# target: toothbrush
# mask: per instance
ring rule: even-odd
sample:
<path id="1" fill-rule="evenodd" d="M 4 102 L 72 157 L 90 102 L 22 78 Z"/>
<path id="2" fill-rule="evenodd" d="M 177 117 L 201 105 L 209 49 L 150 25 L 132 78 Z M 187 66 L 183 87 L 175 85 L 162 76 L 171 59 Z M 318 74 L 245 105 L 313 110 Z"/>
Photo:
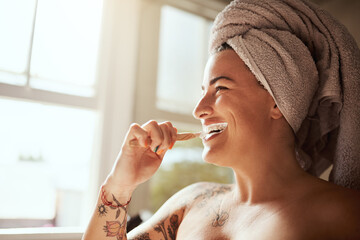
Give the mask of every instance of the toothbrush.
<path id="1" fill-rule="evenodd" d="M 203 132 L 198 132 L 194 133 L 188 132 L 184 132 L 182 133 L 178 133 L 176 139 L 178 141 L 184 141 L 192 139 L 198 137 L 202 138 L 206 134 Z M 137 139 L 134 139 L 129 142 L 130 146 L 139 146 Z"/>

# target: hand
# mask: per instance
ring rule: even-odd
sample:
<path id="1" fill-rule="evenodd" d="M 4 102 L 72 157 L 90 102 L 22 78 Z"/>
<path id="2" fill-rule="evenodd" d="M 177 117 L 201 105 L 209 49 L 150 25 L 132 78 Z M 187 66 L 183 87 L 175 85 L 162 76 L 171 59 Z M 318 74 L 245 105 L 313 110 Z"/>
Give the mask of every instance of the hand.
<path id="1" fill-rule="evenodd" d="M 106 182 L 109 185 L 118 190 L 132 192 L 140 184 L 151 178 L 158 169 L 167 150 L 173 146 L 176 140 L 177 131 L 170 122 L 157 123 L 156 121 L 150 121 L 141 126 L 137 124 L 132 124 L 127 134 L 123 145 L 112 170 Z M 129 144 L 135 140 L 139 144 Z M 155 154 L 155 149 L 157 150 Z"/>

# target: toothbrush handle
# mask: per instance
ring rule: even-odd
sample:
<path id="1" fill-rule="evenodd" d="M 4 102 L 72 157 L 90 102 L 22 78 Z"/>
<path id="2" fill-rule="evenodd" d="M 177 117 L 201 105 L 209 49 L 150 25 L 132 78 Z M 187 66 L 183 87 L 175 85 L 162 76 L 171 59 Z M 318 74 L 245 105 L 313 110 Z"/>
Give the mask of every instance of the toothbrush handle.
<path id="1" fill-rule="evenodd" d="M 182 133 L 178 133 L 176 139 L 178 141 L 184 141 L 192 139 L 198 137 L 200 137 L 201 133 L 201 132 L 192 133 L 188 132 L 184 132 Z M 138 139 L 134 139 L 132 140 L 131 140 L 129 144 L 131 145 L 129 146 L 139 146 L 139 144 L 137 140 Z"/>

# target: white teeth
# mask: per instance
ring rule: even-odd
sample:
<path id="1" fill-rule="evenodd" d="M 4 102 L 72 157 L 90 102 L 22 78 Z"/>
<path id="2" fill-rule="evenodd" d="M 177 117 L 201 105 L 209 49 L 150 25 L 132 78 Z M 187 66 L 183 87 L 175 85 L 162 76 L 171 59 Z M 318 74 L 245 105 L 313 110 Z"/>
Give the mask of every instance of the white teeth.
<path id="1" fill-rule="evenodd" d="M 205 140 L 212 136 L 213 135 L 221 133 L 223 131 L 224 131 L 228 124 L 226 123 L 215 123 L 217 124 L 206 125 L 208 126 L 203 126 L 203 131 L 205 134 Z"/>

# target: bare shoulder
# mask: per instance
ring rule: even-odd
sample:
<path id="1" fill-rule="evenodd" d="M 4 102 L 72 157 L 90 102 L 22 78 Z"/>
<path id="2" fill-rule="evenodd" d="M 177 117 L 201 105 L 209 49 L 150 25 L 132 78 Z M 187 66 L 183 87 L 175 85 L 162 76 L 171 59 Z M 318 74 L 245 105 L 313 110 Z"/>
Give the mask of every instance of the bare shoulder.
<path id="1" fill-rule="evenodd" d="M 191 199 L 190 203 L 189 208 L 196 204 L 198 206 L 202 204 L 206 203 L 210 200 L 215 199 L 219 197 L 222 197 L 233 189 L 233 185 L 231 184 L 225 184 L 206 182 L 200 182 L 195 184 L 191 186 L 189 186 L 193 188 L 191 195 Z"/>
<path id="2" fill-rule="evenodd" d="M 320 192 L 317 197 L 315 197 L 316 208 L 318 209 L 318 217 L 324 222 L 328 223 L 328 227 L 331 227 L 333 231 L 342 236 L 348 236 L 348 239 L 360 239 L 360 191 L 349 189 L 332 184 L 329 184 L 327 188 Z"/>
<path id="3" fill-rule="evenodd" d="M 179 202 L 183 204 L 181 205 L 190 205 L 194 202 L 199 199 L 205 198 L 209 198 L 228 193 L 232 190 L 233 186 L 232 184 L 225 184 L 210 182 L 199 182 L 192 184 L 184 188 L 172 196 L 168 201 L 169 202 Z"/>
<path id="4" fill-rule="evenodd" d="M 176 239 L 177 231 L 184 217 L 194 204 L 196 202 L 200 202 L 212 197 L 227 192 L 228 187 L 225 185 L 207 182 L 199 182 L 188 186 L 179 191 L 166 201 L 156 213 L 147 221 L 131 231 L 129 234 L 129 239 Z"/>
<path id="5" fill-rule="evenodd" d="M 324 203 L 324 208 L 328 208 L 326 210 L 332 209 L 335 214 L 340 214 L 344 216 L 344 213 L 350 217 L 352 215 L 357 215 L 360 220 L 360 191 L 350 189 L 332 184 L 319 195 L 319 200 Z"/>
<path id="6" fill-rule="evenodd" d="M 175 202 L 182 203 L 180 204 L 188 210 L 194 205 L 206 200 L 215 198 L 223 195 L 229 192 L 233 189 L 233 185 L 229 184 L 224 184 L 209 182 L 197 182 L 186 187 L 178 192 L 167 201 L 170 202 Z"/>

